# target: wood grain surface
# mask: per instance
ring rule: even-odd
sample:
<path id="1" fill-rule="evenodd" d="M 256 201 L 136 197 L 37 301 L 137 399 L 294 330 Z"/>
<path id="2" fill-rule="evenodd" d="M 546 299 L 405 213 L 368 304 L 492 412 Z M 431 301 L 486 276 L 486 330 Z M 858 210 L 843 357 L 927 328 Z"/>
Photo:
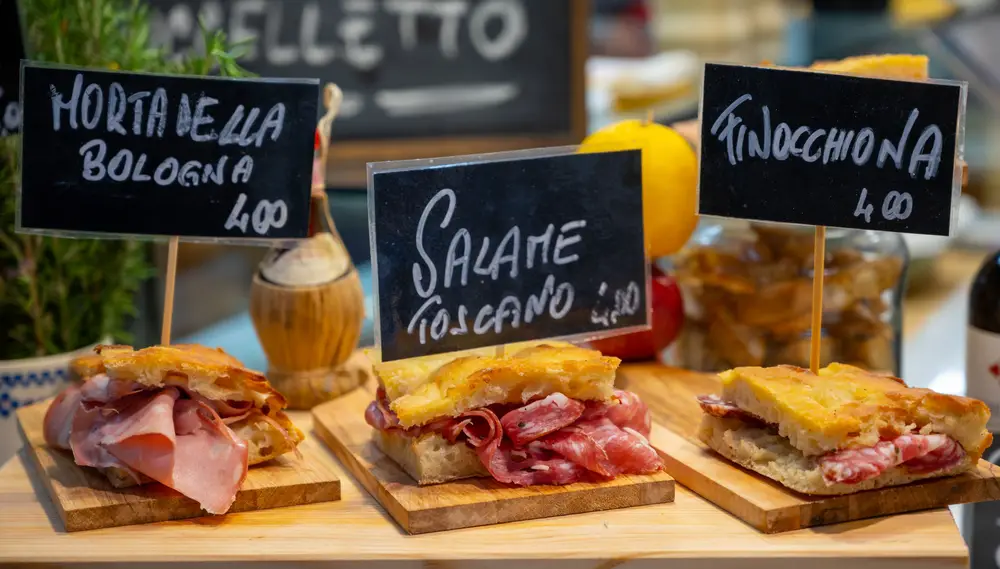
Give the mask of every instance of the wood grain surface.
<path id="1" fill-rule="evenodd" d="M 716 454 L 697 438 L 696 432 L 703 413 L 695 399 L 698 394 L 720 394 L 721 385 L 714 375 L 682 371 L 653 364 L 628 366 L 620 372 L 619 383 L 641 395 L 662 425 L 663 431 L 655 433 L 653 444 L 663 454 L 668 470 L 678 482 L 765 533 L 780 532 L 963 503 L 1000 499 L 1000 469 L 982 460 L 977 471 L 961 475 L 844 496 L 807 496 L 793 491 L 765 477 L 743 468 Z"/>
<path id="2" fill-rule="evenodd" d="M 609 482 L 597 483 L 579 483 L 563 486 L 509 487 L 488 478 L 474 478 L 421 487 L 390 458 L 384 455 L 371 441 L 371 427 L 364 421 L 364 411 L 375 395 L 372 383 L 343 397 L 312 409 L 314 428 L 342 463 L 408 533 L 417 534 L 547 517 L 670 502 L 674 499 L 674 480 L 664 473 L 642 476 L 621 476 Z"/>
<path id="3" fill-rule="evenodd" d="M 33 464 L 34 470 L 57 510 L 64 530 L 70 532 L 197 517 L 205 515 L 196 502 L 158 483 L 120 489 L 113 488 L 104 475 L 95 469 L 79 467 L 73 462 L 72 452 L 46 447 L 42 430 L 48 401 L 18 410 L 17 416 L 22 435 L 26 443 L 23 451 Z M 251 468 L 230 510 L 236 512 L 309 504 L 340 499 L 340 482 L 330 457 L 316 440 L 308 438 L 299 445 L 301 458 L 290 454 Z"/>
<path id="4" fill-rule="evenodd" d="M 154 568 L 175 566 L 229 569 L 236 567 L 394 568 L 559 569 L 565 568 L 774 569 L 957 569 L 968 565 L 968 550 L 948 510 L 938 509 L 766 535 L 677 484 L 675 503 L 662 504 L 532 520 L 414 536 L 407 535 L 342 465 L 334 460 L 333 469 L 342 482 L 341 501 L 66 534 L 54 504 L 33 469 L 25 450 L 0 468 L 0 566 Z M 646 386 L 645 393 L 657 392 L 656 401 L 672 398 L 690 378 L 686 372 L 670 372 Z M 309 413 L 292 413 L 293 420 L 307 435 L 313 430 Z M 661 405 L 652 405 L 655 420 L 663 424 L 671 419 Z M 662 427 L 651 435 L 653 445 L 664 445 Z M 312 440 L 325 452 L 323 442 Z"/>

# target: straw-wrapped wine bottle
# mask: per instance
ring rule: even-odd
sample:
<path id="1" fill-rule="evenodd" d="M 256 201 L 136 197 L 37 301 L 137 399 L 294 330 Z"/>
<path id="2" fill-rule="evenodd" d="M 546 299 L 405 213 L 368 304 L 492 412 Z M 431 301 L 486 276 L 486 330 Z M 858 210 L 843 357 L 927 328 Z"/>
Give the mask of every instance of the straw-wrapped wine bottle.
<path id="1" fill-rule="evenodd" d="M 328 84 L 323 92 L 327 114 L 320 120 L 317 132 L 318 152 L 313 179 L 311 236 L 292 247 L 272 249 L 261 263 L 252 283 L 250 305 L 250 312 L 256 331 L 269 362 L 268 377 L 272 384 L 288 399 L 290 409 L 307 409 L 357 387 L 370 373 L 369 361 L 356 352 L 364 317 L 363 290 L 355 267 L 331 218 L 322 173 L 329 144 L 330 126 L 343 97 L 336 85 Z"/>

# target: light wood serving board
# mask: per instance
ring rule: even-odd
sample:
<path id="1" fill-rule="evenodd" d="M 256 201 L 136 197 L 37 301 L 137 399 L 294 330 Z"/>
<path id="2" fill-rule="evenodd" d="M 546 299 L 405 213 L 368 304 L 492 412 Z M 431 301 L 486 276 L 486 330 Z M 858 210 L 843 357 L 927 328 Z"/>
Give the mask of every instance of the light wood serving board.
<path id="1" fill-rule="evenodd" d="M 49 402 L 45 401 L 19 410 L 17 416 L 25 445 L 24 451 L 33 464 L 37 475 L 48 492 L 66 530 L 71 532 L 198 517 L 206 515 L 196 502 L 157 482 L 118 490 L 112 487 L 104 475 L 95 469 L 79 467 L 74 462 L 71 452 L 47 447 L 43 434 L 43 421 Z M 299 446 L 302 458 L 289 454 L 251 468 L 229 512 L 240 512 L 340 500 L 341 488 L 332 459 L 319 442 L 308 436 Z"/>
<path id="2" fill-rule="evenodd" d="M 722 392 L 717 376 L 668 368 L 655 364 L 623 366 L 619 373 L 619 386 L 637 392 L 649 406 L 660 427 L 655 426 L 651 442 L 663 455 L 669 473 L 681 484 L 763 532 L 772 533 L 959 504 L 1000 499 L 1000 468 L 981 460 L 977 471 L 957 476 L 843 496 L 809 496 L 797 493 L 767 478 L 741 467 L 718 455 L 698 439 L 696 433 L 703 413 L 696 400 L 696 395 Z"/>
<path id="3" fill-rule="evenodd" d="M 417 534 L 509 522 L 670 502 L 674 499 L 675 481 L 665 473 L 640 476 L 621 476 L 612 481 L 600 483 L 579 483 L 563 486 L 510 487 L 487 478 L 475 478 L 421 487 L 391 459 L 383 454 L 371 441 L 371 428 L 364 420 L 365 409 L 375 396 L 370 383 L 340 398 L 313 408 L 314 429 L 357 480 L 409 534 Z"/>

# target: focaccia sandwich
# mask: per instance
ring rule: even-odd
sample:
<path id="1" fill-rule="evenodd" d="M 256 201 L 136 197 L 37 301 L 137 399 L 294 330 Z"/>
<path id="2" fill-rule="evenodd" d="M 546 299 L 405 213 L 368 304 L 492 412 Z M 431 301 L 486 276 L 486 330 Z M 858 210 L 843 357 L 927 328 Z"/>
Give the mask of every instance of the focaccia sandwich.
<path id="1" fill-rule="evenodd" d="M 49 407 L 44 421 L 44 434 L 47 445 L 72 451 L 76 465 L 100 469 L 115 487 L 125 487 L 155 480 L 197 501 L 208 513 L 221 514 L 229 509 L 250 467 L 294 450 L 304 437 L 283 411 L 287 403 L 262 374 L 245 368 L 241 362 L 219 350 L 196 345 L 171 345 L 135 350 L 128 346 L 97 346 L 97 356 L 89 356 L 72 366 L 84 381 L 61 392 Z"/>
<path id="2" fill-rule="evenodd" d="M 653 473 L 663 467 L 660 457 L 647 441 L 651 422 L 647 406 L 633 393 L 614 389 L 615 372 L 621 360 L 565 343 L 508 345 L 510 355 L 498 358 L 483 350 L 459 357 L 449 354 L 375 365 L 374 370 L 380 384 L 376 398 L 366 410 L 366 421 L 374 428 L 373 441 L 421 485 L 440 483 L 463 478 L 489 476 L 500 482 L 522 486 L 608 480 L 622 474 Z"/>
<path id="3" fill-rule="evenodd" d="M 741 367 L 721 373 L 723 394 L 698 397 L 704 414 L 699 435 L 704 442 L 722 456 L 804 494 L 837 495 L 908 483 L 924 479 L 955 475 L 973 469 L 993 439 L 986 427 L 990 412 L 982 401 L 907 387 L 901 379 L 834 362 L 816 374 L 795 366 Z"/>

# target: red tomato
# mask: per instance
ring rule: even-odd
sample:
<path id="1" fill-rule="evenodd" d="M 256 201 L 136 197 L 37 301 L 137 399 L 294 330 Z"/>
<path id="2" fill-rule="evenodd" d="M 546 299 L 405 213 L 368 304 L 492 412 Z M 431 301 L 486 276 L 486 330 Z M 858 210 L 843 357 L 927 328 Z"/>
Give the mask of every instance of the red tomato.
<path id="1" fill-rule="evenodd" d="M 621 335 L 590 342 L 592 347 L 607 356 L 617 357 L 625 361 L 652 359 L 675 340 L 679 334 L 684 322 L 683 303 L 680 290 L 675 280 L 670 276 L 663 273 L 653 264 L 651 290 L 652 321 L 651 330 Z"/>

